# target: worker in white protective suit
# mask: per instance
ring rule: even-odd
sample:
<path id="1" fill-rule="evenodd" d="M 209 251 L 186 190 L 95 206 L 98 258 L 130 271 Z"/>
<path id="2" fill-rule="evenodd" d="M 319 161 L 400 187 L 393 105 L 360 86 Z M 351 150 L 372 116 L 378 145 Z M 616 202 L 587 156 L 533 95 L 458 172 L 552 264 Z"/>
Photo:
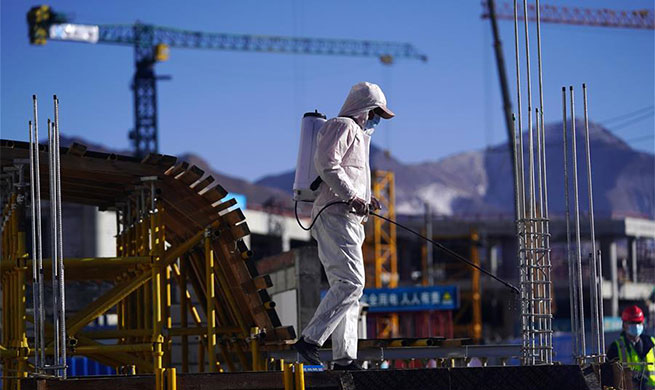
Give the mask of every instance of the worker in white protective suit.
<path id="1" fill-rule="evenodd" d="M 317 171 L 322 179 L 312 211 L 312 217 L 317 218 L 311 232 L 318 244 L 318 254 L 327 276 L 330 288 L 318 307 L 312 319 L 303 331 L 302 336 L 294 346 L 308 363 L 321 364 L 317 349 L 332 335 L 334 369 L 353 370 L 362 368 L 356 362 L 357 357 L 359 302 L 365 283 L 365 274 L 362 250 L 365 235 L 363 223 L 370 208 L 380 209 L 379 201 L 371 196 L 371 175 L 369 163 L 369 154 L 371 134 L 381 118 L 390 119 L 395 115 L 387 107 L 386 98 L 378 85 L 362 81 L 352 87 L 338 116 L 327 121 L 318 132 L 314 160 Z M 317 217 L 320 211 L 329 204 L 336 201 L 345 201 L 349 203 L 329 206 Z"/>

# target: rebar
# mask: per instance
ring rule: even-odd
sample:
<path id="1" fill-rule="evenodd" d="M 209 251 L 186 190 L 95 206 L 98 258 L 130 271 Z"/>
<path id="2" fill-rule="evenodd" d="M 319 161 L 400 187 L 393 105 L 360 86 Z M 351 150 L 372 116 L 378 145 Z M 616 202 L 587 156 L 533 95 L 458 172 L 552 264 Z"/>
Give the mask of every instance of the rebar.
<path id="1" fill-rule="evenodd" d="M 592 329 L 595 346 L 594 352 L 597 357 L 598 363 L 602 362 L 602 353 L 603 347 L 601 344 L 601 334 L 603 326 L 599 308 L 602 304 L 602 296 L 599 296 L 598 286 L 600 282 L 598 279 L 598 270 L 595 234 L 593 195 L 590 144 L 588 116 L 587 91 L 586 84 L 582 84 L 583 93 L 584 111 L 585 133 L 586 164 L 587 172 L 589 218 L 591 247 L 590 260 L 591 276 L 590 291 L 592 299 Z"/>
<path id="2" fill-rule="evenodd" d="M 547 363 L 552 363 L 552 313 L 551 306 L 552 302 L 551 289 L 551 270 L 552 265 L 551 261 L 550 230 L 550 223 L 548 190 L 547 169 L 546 137 L 543 112 L 541 118 L 541 142 L 543 174 L 543 189 L 544 213 L 543 217 L 544 237 L 545 259 L 544 277 L 546 281 L 546 285 L 544 293 L 545 303 L 548 316 L 545 321 L 546 330 L 547 330 L 546 340 L 548 348 L 546 351 L 546 357 Z"/>
<path id="3" fill-rule="evenodd" d="M 543 187 L 542 168 L 541 131 L 539 109 L 535 109 L 536 147 L 537 150 L 536 155 L 537 191 L 536 201 L 538 196 L 538 208 L 534 211 L 539 222 L 535 224 L 536 235 L 534 236 L 535 248 L 543 246 L 543 236 L 544 232 L 543 225 Z M 538 299 L 544 296 L 544 283 L 538 283 L 534 288 L 536 289 L 535 296 L 536 313 L 541 314 L 545 312 L 544 302 Z M 535 253 L 534 260 L 534 266 L 539 267 L 543 262 L 544 253 Z M 541 316 L 537 316 L 536 330 L 541 330 L 545 328 L 545 319 Z M 543 276 L 543 271 L 540 269 L 535 269 L 535 282 L 540 282 Z M 539 340 L 538 345 L 545 345 L 544 333 L 537 332 Z M 543 350 L 539 350 L 539 359 L 545 361 L 545 354 Z"/>
<path id="4" fill-rule="evenodd" d="M 528 364 L 529 362 L 531 335 L 530 328 L 531 318 L 529 317 L 531 301 L 529 295 L 528 257 L 529 255 L 525 249 L 527 228 L 526 221 L 527 216 L 525 186 L 524 148 L 523 143 L 522 110 L 522 103 L 521 90 L 519 37 L 518 22 L 518 0 L 514 0 L 514 15 L 515 55 L 517 103 L 518 135 L 518 148 L 517 163 L 518 169 L 515 170 L 516 180 L 519 184 L 517 187 L 519 198 L 517 205 L 518 210 L 516 223 L 518 244 L 517 249 L 517 255 L 519 262 L 519 273 L 521 293 L 520 295 L 521 309 L 522 359 L 522 364 Z M 529 110 L 527 115 L 530 116 Z"/>
<path id="5" fill-rule="evenodd" d="M 604 312 L 602 290 L 602 284 L 603 280 L 602 275 L 602 256 L 601 250 L 597 250 L 597 273 L 599 281 L 597 285 L 598 293 L 597 293 L 600 298 L 599 307 L 599 315 L 600 321 L 599 325 L 600 329 L 599 331 L 600 337 L 600 348 L 598 352 L 599 359 L 599 363 L 604 363 L 606 359 L 605 347 L 604 326 Z"/>
<path id="6" fill-rule="evenodd" d="M 55 206 L 57 221 L 57 226 L 58 262 L 58 293 L 59 293 L 57 310 L 59 327 L 59 331 L 58 335 L 60 347 L 60 353 L 57 364 L 61 367 L 59 376 L 66 379 L 66 333 L 65 310 L 65 280 L 64 269 L 63 246 L 63 233 L 62 212 L 61 189 L 61 169 L 59 140 L 60 136 L 59 129 L 59 102 L 55 94 L 53 97 L 54 103 L 54 115 L 55 119 L 54 126 L 54 135 L 55 183 L 55 188 L 56 202 Z"/>
<path id="7" fill-rule="evenodd" d="M 543 72 L 541 42 L 540 17 L 540 1 L 536 0 L 536 23 L 537 43 L 538 65 L 538 77 L 540 108 L 539 107 L 540 138 L 541 148 L 540 164 L 542 167 L 542 189 L 540 198 L 543 203 L 541 207 L 542 215 L 542 223 L 541 223 L 543 242 L 545 253 L 543 258 L 544 266 L 542 277 L 548 282 L 543 285 L 543 300 L 544 312 L 548 315 L 544 318 L 545 336 L 544 362 L 548 364 L 552 363 L 552 324 L 551 301 L 551 279 L 550 275 L 551 263 L 551 258 L 548 203 L 546 157 L 544 98 L 543 97 Z"/>
<path id="8" fill-rule="evenodd" d="M 570 86 L 570 100 L 572 144 L 573 185 L 574 189 L 574 204 L 576 239 L 576 264 L 577 268 L 576 272 L 577 280 L 575 285 L 578 290 L 578 298 L 580 325 L 580 353 L 577 357 L 583 362 L 586 358 L 586 348 L 584 316 L 584 299 L 582 275 L 582 263 L 581 246 L 580 223 L 579 199 L 578 184 L 577 161 L 577 150 L 575 114 L 574 93 L 573 86 Z"/>
<path id="9" fill-rule="evenodd" d="M 550 265 L 550 243 L 547 213 L 547 188 L 545 148 L 545 132 L 543 110 L 543 99 L 541 61 L 540 32 L 538 25 L 538 45 L 540 108 L 533 108 L 532 101 L 529 36 L 527 17 L 527 0 L 523 1 L 525 53 L 527 86 L 528 140 L 527 150 L 528 158 L 526 174 L 521 114 L 522 108 L 521 95 L 518 20 L 518 1 L 514 0 L 514 14 L 515 52 L 518 107 L 518 129 L 515 122 L 512 140 L 515 152 L 518 156 L 514 161 L 515 183 L 519 197 L 516 203 L 518 217 L 517 221 L 518 253 L 521 289 L 522 365 L 552 364 L 552 330 Z M 535 115 L 535 125 L 531 115 Z"/>
<path id="10" fill-rule="evenodd" d="M 42 348 L 40 336 L 39 319 L 40 306 L 39 301 L 39 282 L 37 262 L 37 247 L 36 224 L 35 188 L 35 176 L 34 171 L 35 167 L 34 158 L 34 150 L 33 127 L 31 119 L 29 122 L 29 157 L 30 163 L 29 167 L 30 171 L 30 190 L 31 204 L 30 202 L 31 216 L 32 244 L 32 288 L 33 302 L 34 322 L 33 333 L 35 353 L 35 366 L 37 373 L 40 369 L 41 365 L 39 352 Z"/>
<path id="11" fill-rule="evenodd" d="M 513 125 L 512 131 L 513 129 L 512 138 L 512 145 L 514 149 L 515 155 L 518 156 L 518 145 L 517 138 L 516 117 L 513 113 L 512 117 Z M 515 206 L 518 211 L 517 213 L 518 217 L 517 220 L 522 218 L 520 202 L 520 198 L 518 196 L 515 200 L 516 205 Z M 514 178 L 515 183 L 514 184 L 516 189 L 520 188 L 519 174 L 517 173 Z M 513 162 L 515 166 L 515 172 L 518 172 L 520 164 L 517 157 Z"/>
<path id="12" fill-rule="evenodd" d="M 42 241 L 42 224 L 40 186 L 40 152 L 38 132 L 38 103 L 36 95 L 33 95 L 33 110 L 34 132 L 34 155 L 35 195 L 36 222 L 37 236 L 37 265 L 39 293 L 39 315 L 38 313 L 39 323 L 40 355 L 40 359 L 41 368 L 45 367 L 45 323 L 44 292 L 43 254 Z"/>
<path id="13" fill-rule="evenodd" d="M 56 202 L 57 204 L 55 174 L 55 165 L 56 163 L 54 153 L 55 146 L 54 137 L 54 133 L 52 121 L 49 118 L 47 122 L 48 128 L 48 146 L 49 168 L 49 180 L 51 236 L 51 250 L 52 284 L 52 288 L 54 343 L 54 358 L 53 365 L 59 365 L 58 358 L 60 355 L 60 346 L 59 329 L 60 325 L 58 311 L 57 312 L 59 298 L 58 285 L 58 232 Z"/>
<path id="14" fill-rule="evenodd" d="M 570 305 L 571 327 L 574 344 L 573 353 L 573 357 L 576 358 L 576 351 L 579 351 L 580 345 L 578 307 L 577 289 L 575 287 L 575 267 L 572 261 L 571 252 L 570 214 L 569 186 L 568 169 L 568 158 L 567 160 L 568 150 L 567 133 L 566 88 L 562 86 L 562 100 L 563 116 L 562 120 L 563 130 L 563 156 L 564 178 L 565 214 L 566 236 L 566 257 L 569 275 L 569 293 Z"/>
<path id="15" fill-rule="evenodd" d="M 521 117 L 522 113 L 521 85 L 520 80 L 520 58 L 519 43 L 518 20 L 518 6 L 517 4 L 518 0 L 514 0 L 514 25 L 515 47 L 516 84 L 517 96 L 517 113 L 516 117 L 518 120 L 518 145 L 519 153 L 516 158 L 521 158 L 518 164 L 520 175 L 520 182 L 523 183 L 525 179 L 524 177 L 523 156 L 523 130 Z M 519 210 L 519 218 L 525 217 L 525 199 L 524 188 L 520 188 L 518 190 L 520 199 L 518 211 Z"/>
<path id="16" fill-rule="evenodd" d="M 530 56 L 527 11 L 527 0 L 523 0 L 525 45 L 526 59 L 526 66 L 528 113 L 528 135 L 529 139 L 528 146 L 528 173 L 530 188 L 529 222 L 526 229 L 527 234 L 526 238 L 528 250 L 526 260 L 528 273 L 527 277 L 527 294 L 528 302 L 527 306 L 528 326 L 528 343 L 526 352 L 524 355 L 527 364 L 531 365 L 536 363 L 535 352 L 536 343 L 535 336 L 535 325 L 534 276 L 535 254 L 536 244 L 534 240 L 536 231 L 533 223 L 536 216 L 536 203 L 534 178 L 535 174 L 534 169 L 534 139 L 532 117 L 533 107 L 532 107 L 531 84 Z"/>

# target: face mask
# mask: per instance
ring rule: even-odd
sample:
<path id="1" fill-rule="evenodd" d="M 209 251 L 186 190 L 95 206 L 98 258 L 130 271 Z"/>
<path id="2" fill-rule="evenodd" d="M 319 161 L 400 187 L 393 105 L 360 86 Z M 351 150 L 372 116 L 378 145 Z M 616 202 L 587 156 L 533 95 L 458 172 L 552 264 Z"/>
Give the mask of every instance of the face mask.
<path id="1" fill-rule="evenodd" d="M 643 330 L 643 324 L 629 324 L 628 326 L 627 333 L 634 337 L 638 337 L 642 334 Z"/>
<path id="2" fill-rule="evenodd" d="M 364 128 L 367 129 L 374 129 L 379 123 L 381 119 L 381 118 L 379 115 L 375 114 L 373 118 L 366 121 Z"/>

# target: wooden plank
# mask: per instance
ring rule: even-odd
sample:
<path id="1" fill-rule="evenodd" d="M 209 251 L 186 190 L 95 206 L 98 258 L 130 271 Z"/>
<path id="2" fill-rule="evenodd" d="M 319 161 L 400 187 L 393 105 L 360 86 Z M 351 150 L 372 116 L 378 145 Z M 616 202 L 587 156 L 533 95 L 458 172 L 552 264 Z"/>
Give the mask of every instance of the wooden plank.
<path id="1" fill-rule="evenodd" d="M 235 226 L 231 229 L 231 231 L 234 236 L 235 240 L 241 239 L 249 235 L 250 231 L 248 227 L 246 222 L 245 222 Z"/>
<path id="2" fill-rule="evenodd" d="M 172 167 L 168 168 L 165 172 L 165 175 L 174 177 L 187 169 L 189 165 L 188 163 L 184 161 L 180 161 Z"/>
<path id="3" fill-rule="evenodd" d="M 178 158 L 174 156 L 155 153 L 150 153 L 141 160 L 141 164 L 151 165 L 155 165 L 162 168 L 167 169 L 175 164 Z"/>
<path id="4" fill-rule="evenodd" d="M 273 284 L 270 275 L 262 275 L 254 278 L 250 281 L 243 284 L 244 289 L 247 289 L 253 291 L 264 290 L 273 286 Z"/>
<path id="5" fill-rule="evenodd" d="M 163 157 L 162 157 L 157 165 L 163 169 L 165 170 L 169 168 L 175 164 L 177 160 L 177 156 L 167 155 L 163 155 Z"/>
<path id="6" fill-rule="evenodd" d="M 107 193 L 111 193 L 117 195 L 123 194 L 123 196 L 127 196 L 128 192 L 126 192 L 123 186 L 118 185 L 118 186 L 114 183 L 102 181 L 97 181 L 85 179 L 73 179 L 66 177 L 62 177 L 61 182 L 61 188 L 68 188 L 80 190 L 96 190 L 103 191 Z M 46 188 L 48 183 L 43 183 L 46 184 Z"/>
<path id="7" fill-rule="evenodd" d="M 162 155 L 158 153 L 148 153 L 140 162 L 141 164 L 156 165 L 158 162 L 162 157 Z"/>
<path id="8" fill-rule="evenodd" d="M 76 142 L 72 142 L 74 143 L 68 148 L 67 154 L 76 156 L 80 157 L 82 156 L 86 153 L 87 147 L 84 145 Z"/>
<path id="9" fill-rule="evenodd" d="M 110 206 L 114 204 L 116 200 L 116 198 L 110 195 L 103 196 L 102 194 L 91 194 L 88 192 L 83 190 L 79 191 L 71 190 L 62 190 L 61 197 L 62 195 L 62 202 L 69 203 L 77 203 L 100 206 Z M 49 200 L 49 194 L 46 188 L 41 187 L 41 200 Z"/>
<path id="10" fill-rule="evenodd" d="M 96 196 L 103 199 L 117 199 L 125 196 L 128 194 L 121 191 L 122 187 L 118 186 L 113 188 L 104 188 L 86 184 L 78 184 L 72 185 L 69 183 L 62 182 L 61 186 L 62 194 L 69 194 L 73 195 L 75 194 L 92 199 Z M 41 197 L 49 197 L 49 193 L 50 189 L 49 185 L 41 186 Z"/>
<path id="11" fill-rule="evenodd" d="M 235 206 L 237 203 L 236 199 L 232 198 L 230 198 L 230 199 L 215 206 L 214 209 L 215 212 L 219 213 L 230 208 L 231 207 Z"/>
<path id="12" fill-rule="evenodd" d="M 242 240 L 238 240 L 237 243 L 237 247 L 241 255 L 242 259 L 246 260 L 250 259 L 253 255 L 253 252 L 247 247 L 246 243 Z"/>
<path id="13" fill-rule="evenodd" d="M 128 192 L 124 185 L 117 185 L 114 183 L 102 181 L 97 181 L 86 179 L 74 179 L 67 177 L 62 177 L 61 182 L 62 190 L 69 189 L 79 191 L 87 190 L 92 192 L 95 191 L 101 192 L 102 194 L 116 196 L 127 196 Z M 49 188 L 49 183 L 42 183 L 42 188 Z"/>
<path id="14" fill-rule="evenodd" d="M 114 205 L 114 200 L 110 201 L 97 199 L 92 199 L 88 197 L 79 197 L 68 195 L 65 197 L 62 196 L 62 201 L 65 203 L 81 204 L 82 205 L 96 206 L 102 209 L 106 209 Z M 49 195 L 43 195 L 41 200 L 49 200 Z"/>
<path id="15" fill-rule="evenodd" d="M 241 209 L 236 209 L 222 215 L 221 217 L 226 224 L 230 226 L 234 226 L 243 221 L 246 219 Z"/>
<path id="16" fill-rule="evenodd" d="M 211 176 L 207 176 L 206 178 L 201 181 L 196 183 L 197 184 L 190 186 L 196 191 L 200 191 L 205 188 L 213 182 L 214 182 L 214 178 Z"/>
<path id="17" fill-rule="evenodd" d="M 225 197 L 228 193 L 221 185 L 217 183 L 217 184 L 210 188 L 205 191 L 201 191 L 199 194 L 206 200 L 213 204 L 214 203 L 219 201 Z"/>
<path id="18" fill-rule="evenodd" d="M 112 159 L 114 160 L 118 160 L 118 158 L 116 154 L 112 153 L 108 153 L 97 151 L 87 150 L 86 157 L 92 158 L 98 160 L 108 160 L 111 155 L 116 156 Z"/>
<path id="19" fill-rule="evenodd" d="M 83 179 L 84 180 L 103 182 L 107 184 L 112 184 L 115 186 L 121 186 L 129 184 L 138 178 L 138 176 L 130 175 L 125 172 L 109 173 L 100 173 L 86 170 L 79 166 L 70 163 L 61 165 L 61 177 L 67 180 Z M 43 163 L 43 159 L 40 169 L 40 173 L 42 184 L 47 184 L 49 179 L 49 175 L 47 163 Z M 47 154 L 44 156 L 40 156 L 47 158 Z M 83 158 L 75 158 L 80 160 Z"/>
<path id="20" fill-rule="evenodd" d="M 162 192 L 161 198 L 165 204 L 165 208 L 172 208 L 179 212 L 181 218 L 203 228 L 220 217 L 214 211 L 210 204 L 206 202 L 195 194 L 186 186 L 175 185 L 167 180 L 157 183 Z"/>
<path id="21" fill-rule="evenodd" d="M 252 292 L 245 291 L 241 288 L 241 284 L 253 279 L 246 266 L 238 254 L 234 253 L 232 246 L 235 238 L 229 237 L 230 233 L 224 232 L 219 236 L 218 242 L 213 243 L 214 252 L 224 259 L 218 262 L 227 278 L 236 282 L 235 285 L 245 299 L 247 307 L 256 325 L 261 328 L 272 329 L 272 323 L 268 315 L 262 309 L 264 304 L 256 291 Z"/>
<path id="22" fill-rule="evenodd" d="M 175 179 L 180 181 L 189 186 L 194 183 L 198 180 L 204 175 L 204 171 L 197 166 L 193 165 L 183 172 L 174 177 Z"/>
<path id="23" fill-rule="evenodd" d="M 170 237 L 175 237 L 183 241 L 184 238 L 189 238 L 202 227 L 196 224 L 187 223 L 188 221 L 179 218 L 178 211 L 167 208 L 163 215 L 163 222 L 166 228 L 165 235 L 168 242 Z"/>

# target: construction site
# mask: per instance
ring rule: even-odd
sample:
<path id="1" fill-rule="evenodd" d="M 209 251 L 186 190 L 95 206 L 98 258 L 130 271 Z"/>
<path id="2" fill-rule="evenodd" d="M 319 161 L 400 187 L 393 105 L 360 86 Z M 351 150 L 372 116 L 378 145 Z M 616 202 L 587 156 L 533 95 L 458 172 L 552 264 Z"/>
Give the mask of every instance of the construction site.
<path id="1" fill-rule="evenodd" d="M 470 78 L 461 86 L 498 105 L 478 112 L 454 112 L 448 101 L 459 106 L 457 93 L 440 85 L 441 100 L 416 108 L 425 122 L 444 122 L 439 138 L 416 138 L 409 122 L 393 122 L 386 98 L 402 119 L 429 83 L 401 85 L 430 67 L 439 67 L 447 80 L 464 71 L 438 56 L 457 56 L 424 45 L 407 21 L 420 14 L 416 5 L 387 5 L 398 17 L 397 41 L 370 28 L 364 39 L 346 38 L 334 24 L 322 39 L 297 35 L 305 6 L 291 2 L 293 35 L 263 35 L 256 21 L 251 34 L 181 29 L 208 10 L 148 12 L 136 6 L 121 21 L 113 5 L 99 11 L 83 4 L 15 4 L 2 0 L 2 133 L 0 137 L 0 205 L 2 213 L 0 260 L 0 389 L 302 390 L 306 389 L 567 390 L 654 390 L 655 384 L 655 196 L 654 48 L 655 14 L 652 2 L 641 8 L 589 8 L 574 1 L 484 1 L 466 7 L 466 23 L 483 26 L 468 35 L 485 34 L 481 64 L 494 83 Z M 347 163 L 347 155 L 325 160 L 341 166 L 340 178 L 358 168 L 369 181 L 345 197 L 321 160 L 331 122 L 348 120 L 368 139 L 381 117 L 382 123 L 362 159 Z M 560 47 L 570 31 L 581 31 L 589 47 L 619 45 L 622 39 L 651 45 L 647 54 L 635 50 L 630 60 L 646 73 L 579 60 L 591 79 L 581 78 Z M 195 62 L 177 82 L 192 91 L 209 87 L 218 93 L 192 96 L 161 82 L 172 78 L 157 71 L 175 59 L 201 51 L 208 61 L 218 52 L 244 60 L 218 82 L 200 73 L 216 71 Z M 360 85 L 388 95 L 361 117 L 343 113 L 353 93 Z M 361 262 L 363 285 L 350 287 L 329 260 L 352 255 Z M 333 226 L 337 208 L 361 230 L 361 241 L 329 247 L 331 241 L 352 233 L 351 225 Z M 304 69 L 304 58 L 320 58 L 326 65 L 309 64 L 333 89 L 321 96 Z M 616 84 L 640 79 L 625 114 Z M 100 68 L 72 56 L 77 51 L 109 52 Z M 312 336 L 318 322 L 339 316 L 322 342 Z M 284 84 L 287 70 L 296 84 L 270 100 L 265 93 Z M 30 73 L 37 62 L 47 70 L 45 90 Z M 459 5 L 433 5 L 459 22 Z M 618 132 L 636 128 L 646 132 L 635 139 Z M 327 19 L 339 14 L 321 6 L 314 11 Z M 290 116 L 289 120 L 266 123 L 265 115 Z M 381 84 L 360 83 L 370 70 L 381 68 L 370 80 Z M 298 345 L 314 347 L 317 365 Z M 239 96 L 229 89 L 252 78 Z M 488 138 L 465 148 L 462 138 Z M 480 125 L 468 133 L 452 124 Z M 168 27 L 158 23 L 178 17 L 181 23 Z M 354 288 L 348 295 L 334 295 L 337 288 Z M 123 80 L 115 95 L 105 87 Z M 130 72 L 129 81 L 114 65 L 118 63 Z M 264 58 L 290 57 L 266 66 Z M 58 49 L 67 50 L 65 60 L 53 57 Z M 350 63 L 365 70 L 343 73 Z M 294 127 L 269 136 L 273 127 Z M 346 313 L 337 309 L 355 296 Z M 337 357 L 345 348 L 357 357 Z M 340 114 L 337 109 L 354 83 Z M 311 16 L 317 30 L 325 22 Z M 88 86 L 87 72 L 99 80 Z M 493 121 L 502 133 L 494 140 Z M 128 139 L 129 148 L 111 139 Z"/>

